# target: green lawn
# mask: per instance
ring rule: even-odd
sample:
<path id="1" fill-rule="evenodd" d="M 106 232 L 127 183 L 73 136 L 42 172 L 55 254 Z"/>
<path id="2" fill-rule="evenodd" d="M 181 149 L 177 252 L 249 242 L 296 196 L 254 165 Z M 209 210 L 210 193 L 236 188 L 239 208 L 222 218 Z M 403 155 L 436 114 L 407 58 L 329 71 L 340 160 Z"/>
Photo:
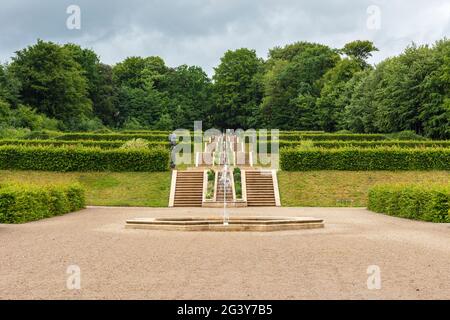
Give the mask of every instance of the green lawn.
<path id="1" fill-rule="evenodd" d="M 394 183 L 448 184 L 450 181 L 450 172 L 446 171 L 408 171 L 404 172 L 400 171 L 395 172 L 377 171 L 311 171 L 307 172 L 279 172 L 278 176 L 281 200 L 282 206 L 322 206 L 326 207 L 341 206 L 367 206 L 368 189 L 375 184 Z"/>
<path id="2" fill-rule="evenodd" d="M 450 180 L 450 171 L 409 171 L 405 172 L 367 171 L 354 172 L 350 171 L 311 171 L 309 172 L 279 172 L 278 175 L 282 206 L 366 206 L 368 189 L 375 184 L 392 183 L 399 183 L 448 184 Z M 156 173 L 113 173 L 103 172 L 81 173 L 67 173 L 28 171 L 0 171 L 0 183 L 9 182 L 21 182 L 41 184 L 51 183 L 80 182 L 87 190 L 87 205 L 167 207 L 168 203 L 170 184 L 170 172 Z"/>
<path id="3" fill-rule="evenodd" d="M 116 173 L 102 172 L 64 173 L 50 172 L 28 171 L 8 171 L 0 170 L 0 183 L 9 182 L 21 182 L 37 184 L 54 183 L 79 182 L 86 188 L 87 205 L 93 205 L 116 206 L 137 206 L 160 207 L 166 207 L 168 204 L 170 185 L 170 172 L 155 173 L 151 172 L 147 173 Z"/>

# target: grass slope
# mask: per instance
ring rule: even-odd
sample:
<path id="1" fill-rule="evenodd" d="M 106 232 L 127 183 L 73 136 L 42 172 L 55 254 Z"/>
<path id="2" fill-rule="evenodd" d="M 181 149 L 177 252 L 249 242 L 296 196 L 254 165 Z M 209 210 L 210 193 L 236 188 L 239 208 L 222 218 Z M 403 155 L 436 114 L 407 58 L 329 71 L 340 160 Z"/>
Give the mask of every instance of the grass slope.
<path id="1" fill-rule="evenodd" d="M 160 207 L 166 207 L 168 204 L 170 185 L 170 172 L 154 173 L 150 172 L 130 173 L 93 172 L 73 173 L 42 172 L 34 171 L 8 171 L 2 170 L 0 173 L 0 183 L 11 182 L 23 182 L 35 184 L 47 184 L 56 183 L 79 182 L 86 188 L 86 205 L 116 206 L 137 206 Z"/>
<path id="2" fill-rule="evenodd" d="M 281 200 L 283 206 L 329 207 L 344 206 L 367 206 L 368 193 L 368 189 L 377 184 L 395 183 L 446 184 L 450 183 L 450 171 L 400 171 L 396 172 L 388 171 L 311 171 L 309 172 L 279 172 L 278 176 Z"/>
<path id="3" fill-rule="evenodd" d="M 279 172 L 278 177 L 282 206 L 320 206 L 324 207 L 345 206 L 367 206 L 368 188 L 377 184 L 396 183 L 448 184 L 450 180 L 450 171 L 402 171 L 396 172 L 378 171 L 310 171 L 308 172 Z M 25 171 L 8 171 L 2 170 L 0 174 L 0 183 L 11 182 L 24 182 L 40 184 L 54 183 L 80 182 L 86 189 L 87 205 L 167 207 L 170 185 L 170 172 L 156 173 L 148 173 L 144 172 L 128 173 L 92 172 L 84 173 L 68 173 Z"/>

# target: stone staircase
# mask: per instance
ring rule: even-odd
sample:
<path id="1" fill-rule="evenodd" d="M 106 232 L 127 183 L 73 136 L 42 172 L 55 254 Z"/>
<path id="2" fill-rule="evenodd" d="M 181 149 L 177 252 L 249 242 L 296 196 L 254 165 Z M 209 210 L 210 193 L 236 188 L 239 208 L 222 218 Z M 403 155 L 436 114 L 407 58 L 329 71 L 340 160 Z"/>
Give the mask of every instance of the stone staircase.
<path id="1" fill-rule="evenodd" d="M 264 172 L 257 170 L 245 170 L 246 181 L 247 203 L 248 206 L 276 206 L 276 203 L 274 191 L 274 185 L 273 178 L 271 172 Z"/>
<path id="2" fill-rule="evenodd" d="M 177 171 L 175 191 L 174 202 L 173 207 L 202 207 L 203 189 L 203 171 Z"/>

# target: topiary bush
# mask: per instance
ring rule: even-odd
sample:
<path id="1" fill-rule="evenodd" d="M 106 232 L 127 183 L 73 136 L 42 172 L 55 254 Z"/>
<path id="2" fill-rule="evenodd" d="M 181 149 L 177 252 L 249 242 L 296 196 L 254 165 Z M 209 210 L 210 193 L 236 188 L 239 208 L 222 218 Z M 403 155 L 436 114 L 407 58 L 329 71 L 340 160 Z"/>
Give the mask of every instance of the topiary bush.
<path id="1" fill-rule="evenodd" d="M 368 208 L 374 212 L 383 213 L 395 216 L 412 219 L 435 222 L 450 222 L 450 186 L 434 186 L 412 185 L 378 185 L 369 190 Z"/>
<path id="2" fill-rule="evenodd" d="M 45 186 L 12 184 L 10 185 L 0 185 L 0 223 L 22 223 L 37 220 L 67 213 L 79 210 L 85 207 L 85 191 L 79 184 L 75 184 L 54 186 Z"/>

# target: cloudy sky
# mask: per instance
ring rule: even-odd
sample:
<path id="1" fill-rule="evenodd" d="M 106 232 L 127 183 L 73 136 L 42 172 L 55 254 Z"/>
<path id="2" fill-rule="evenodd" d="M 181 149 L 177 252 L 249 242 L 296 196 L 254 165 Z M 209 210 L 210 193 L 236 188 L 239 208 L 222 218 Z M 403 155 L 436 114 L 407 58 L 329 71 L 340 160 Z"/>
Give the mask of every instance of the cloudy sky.
<path id="1" fill-rule="evenodd" d="M 6 62 L 18 50 L 35 42 L 38 38 L 62 43 L 73 42 L 95 50 L 100 56 L 103 62 L 112 64 L 132 55 L 148 56 L 157 55 L 162 56 L 170 67 L 185 64 L 202 66 L 210 75 L 225 51 L 242 47 L 254 48 L 261 57 L 266 57 L 269 48 L 280 46 L 297 41 L 309 41 L 322 43 L 338 48 L 355 39 L 371 39 L 380 50 L 370 61 L 375 63 L 388 56 L 397 54 L 413 41 L 419 44 L 431 43 L 446 36 L 450 38 L 450 1 L 446 0 L 250 0 L 112 0 L 105 1 L 81 0 L 0 0 L 0 62 Z M 81 11 L 81 29 L 67 29 L 67 8 L 71 5 L 78 5 Z"/>

